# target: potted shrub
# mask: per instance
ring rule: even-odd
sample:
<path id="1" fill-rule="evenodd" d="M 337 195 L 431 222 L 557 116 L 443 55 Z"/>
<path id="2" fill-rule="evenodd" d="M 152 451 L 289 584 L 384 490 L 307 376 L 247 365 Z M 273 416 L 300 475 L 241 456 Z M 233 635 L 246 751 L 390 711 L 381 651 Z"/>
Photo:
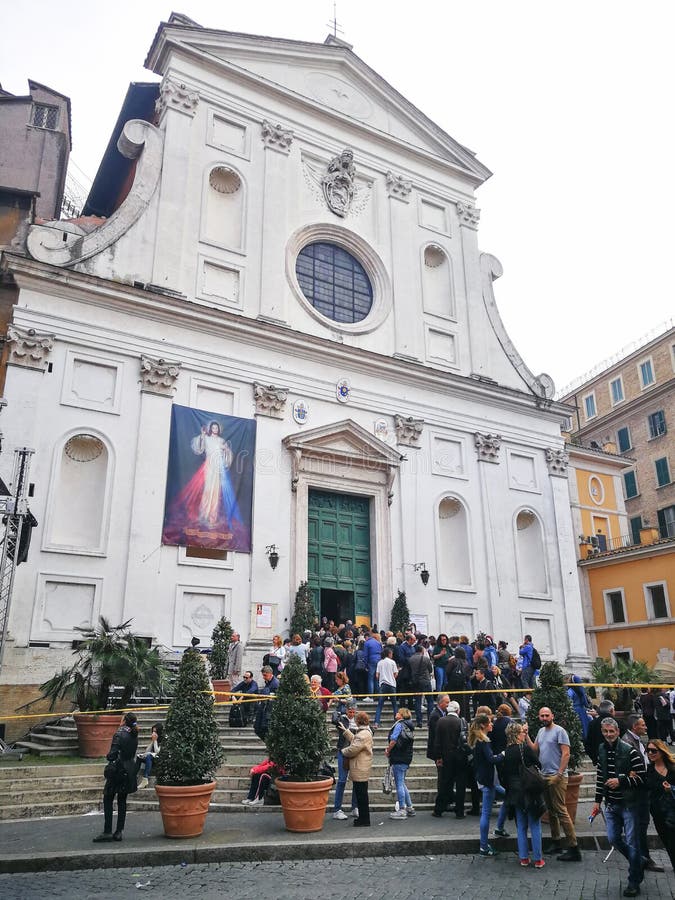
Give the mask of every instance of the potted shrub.
<path id="1" fill-rule="evenodd" d="M 564 684 L 564 675 L 561 667 L 557 661 L 548 661 L 543 664 L 538 679 L 538 686 L 531 695 L 531 705 L 528 712 L 527 719 L 530 734 L 533 741 L 539 729 L 538 711 L 543 707 L 549 707 L 553 713 L 555 723 L 561 726 L 567 731 L 570 741 L 570 753 L 568 785 L 566 795 L 566 806 L 572 820 L 575 821 L 580 787 L 584 777 L 577 772 L 581 763 L 584 751 L 580 721 L 567 694 L 568 685 Z"/>
<path id="2" fill-rule="evenodd" d="M 223 701 L 227 699 L 223 694 L 229 692 L 232 686 L 226 675 L 229 651 L 229 645 L 231 641 L 233 630 L 230 622 L 226 617 L 222 617 L 216 625 L 212 633 L 212 646 L 209 658 L 209 663 L 211 678 L 217 701 Z"/>
<path id="3" fill-rule="evenodd" d="M 156 696 L 161 694 L 167 682 L 167 672 L 157 648 L 149 648 L 146 642 L 128 629 L 132 619 L 113 627 L 106 618 L 100 617 L 98 625 L 92 628 L 76 628 L 82 635 L 82 640 L 74 651 L 75 661 L 72 666 L 65 668 L 40 686 L 41 697 L 50 700 L 50 711 L 61 700 L 70 701 L 77 709 L 74 718 L 77 727 L 80 756 L 87 758 L 103 757 L 108 753 L 112 737 L 120 724 L 120 713 L 106 712 L 111 704 L 111 693 L 113 686 L 122 686 L 122 692 L 113 705 L 120 710 L 125 708 L 138 688 L 145 687 Z M 100 715 L 90 715 L 100 710 Z"/>
<path id="4" fill-rule="evenodd" d="M 303 665 L 298 655 L 291 655 L 283 671 L 276 697 L 273 703 L 266 743 L 270 759 L 287 773 L 276 780 L 286 829 L 295 832 L 309 832 L 322 830 L 332 779 L 319 776 L 319 771 L 330 750 L 325 714 L 320 704 L 311 696 Z"/>
<path id="5" fill-rule="evenodd" d="M 214 699 L 209 687 L 204 657 L 192 646 L 184 652 L 179 669 L 175 692 L 168 711 L 161 751 L 156 760 L 156 787 L 165 833 L 169 837 L 194 837 L 202 833 L 212 793 L 216 786 L 215 773 L 224 756 L 224 751 L 220 743 L 214 709 Z"/>

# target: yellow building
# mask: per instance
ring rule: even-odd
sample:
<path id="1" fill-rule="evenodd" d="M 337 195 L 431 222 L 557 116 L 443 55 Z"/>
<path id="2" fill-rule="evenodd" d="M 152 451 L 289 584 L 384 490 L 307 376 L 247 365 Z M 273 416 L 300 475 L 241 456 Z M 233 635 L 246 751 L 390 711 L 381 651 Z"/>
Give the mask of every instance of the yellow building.
<path id="1" fill-rule="evenodd" d="M 622 471 L 631 466 L 634 460 L 616 456 L 614 445 L 607 444 L 601 451 L 569 444 L 567 448 L 570 456 L 569 473 L 570 500 L 574 526 L 579 540 L 579 572 L 590 655 L 612 659 L 640 659 L 651 665 L 675 659 L 675 621 L 670 601 L 675 602 L 675 538 L 660 539 L 658 527 L 642 527 L 638 542 L 628 523 L 622 489 Z"/>

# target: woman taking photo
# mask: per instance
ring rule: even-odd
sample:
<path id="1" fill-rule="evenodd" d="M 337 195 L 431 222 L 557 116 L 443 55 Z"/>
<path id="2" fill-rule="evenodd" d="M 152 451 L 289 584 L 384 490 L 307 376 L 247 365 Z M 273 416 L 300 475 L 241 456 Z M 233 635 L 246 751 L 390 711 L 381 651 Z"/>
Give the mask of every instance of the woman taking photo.
<path id="1" fill-rule="evenodd" d="M 543 859 L 541 817 L 546 809 L 543 801 L 543 791 L 528 790 L 522 781 L 522 768 L 533 766 L 539 769 L 538 757 L 525 743 L 527 729 L 519 723 L 510 723 L 506 729 L 506 738 L 507 744 L 503 766 L 501 768 L 502 783 L 506 790 L 505 806 L 514 813 L 517 827 L 518 852 L 521 866 L 525 867 L 530 865 L 530 856 L 528 848 L 528 827 L 531 836 L 533 864 L 535 868 L 542 868 L 546 865 Z"/>
<path id="2" fill-rule="evenodd" d="M 649 763 L 647 770 L 646 782 L 649 791 L 650 809 L 656 830 L 669 856 L 671 864 L 675 870 L 675 755 L 668 747 L 664 741 L 657 739 L 650 739 L 646 747 Z"/>
<path id="3" fill-rule="evenodd" d="M 438 637 L 431 653 L 434 669 L 437 693 L 443 692 L 445 684 L 445 671 L 448 663 L 453 656 L 453 651 L 449 644 L 447 634 L 441 633 Z"/>
<path id="4" fill-rule="evenodd" d="M 368 792 L 368 782 L 372 768 L 373 746 L 373 735 L 369 725 L 369 715 L 364 712 L 358 712 L 355 718 L 357 730 L 354 735 L 342 723 L 338 723 L 338 727 L 348 743 L 342 749 L 343 758 L 349 761 L 349 777 L 353 784 L 358 810 L 358 817 L 354 822 L 354 826 L 359 827 L 370 826 L 370 816 Z"/>
<path id="5" fill-rule="evenodd" d="M 405 780 L 407 771 L 413 758 L 414 728 L 411 719 L 411 712 L 408 708 L 402 707 L 396 713 L 394 725 L 388 735 L 388 745 L 385 750 L 393 773 L 397 792 L 398 809 L 389 815 L 391 819 L 404 819 L 414 816 L 415 812 Z"/>
<path id="6" fill-rule="evenodd" d="M 479 854 L 484 857 L 491 857 L 498 854 L 489 843 L 489 830 L 490 818 L 495 796 L 495 783 L 496 775 L 495 764 L 503 759 L 504 754 L 493 755 L 489 735 L 492 730 L 492 723 L 491 716 L 481 712 L 472 720 L 469 730 L 467 741 L 474 754 L 473 761 L 477 784 L 482 794 L 482 804 L 480 822 L 480 845 Z M 506 806 L 502 806 L 495 832 L 498 836 L 503 837 L 508 836 L 503 828 L 506 815 Z"/>

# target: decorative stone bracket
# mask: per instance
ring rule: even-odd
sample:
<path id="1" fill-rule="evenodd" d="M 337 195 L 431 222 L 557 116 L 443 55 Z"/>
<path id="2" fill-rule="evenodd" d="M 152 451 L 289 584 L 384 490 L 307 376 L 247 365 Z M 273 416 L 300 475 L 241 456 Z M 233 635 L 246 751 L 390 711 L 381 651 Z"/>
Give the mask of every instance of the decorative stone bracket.
<path id="1" fill-rule="evenodd" d="M 459 220 L 460 226 L 468 227 L 477 230 L 480 218 L 480 210 L 473 206 L 457 200 L 456 207 Z"/>
<path id="2" fill-rule="evenodd" d="M 262 131 L 261 135 L 263 143 L 266 148 L 275 150 L 283 153 L 288 154 L 294 138 L 294 134 L 292 130 L 283 128 L 280 124 L 274 125 L 266 119 L 262 124 Z"/>
<path id="3" fill-rule="evenodd" d="M 10 323 L 7 333 L 7 345 L 9 349 L 8 364 L 16 365 L 39 370 L 44 370 L 48 355 L 52 350 L 55 337 L 53 334 L 41 333 L 32 328 L 26 328 Z"/>
<path id="4" fill-rule="evenodd" d="M 169 78 L 164 78 L 160 87 L 160 93 L 155 105 L 156 112 L 160 120 L 167 109 L 174 109 L 191 117 L 195 115 L 199 101 L 199 93 L 189 90 L 186 85 Z"/>
<path id="5" fill-rule="evenodd" d="M 268 386 L 255 382 L 254 388 L 255 414 L 267 416 L 280 419 L 284 417 L 285 407 L 287 399 L 288 390 L 285 388 L 278 388 L 273 385 Z"/>
<path id="6" fill-rule="evenodd" d="M 386 184 L 389 197 L 394 197 L 404 202 L 409 202 L 409 197 L 412 190 L 412 181 L 407 179 L 400 175 L 396 175 L 389 170 L 386 175 Z"/>
<path id="7" fill-rule="evenodd" d="M 176 389 L 176 382 L 180 373 L 181 363 L 168 361 L 161 358 L 156 359 L 148 356 L 141 356 L 141 363 L 140 372 L 142 387 L 141 392 L 151 393 L 163 396 L 172 397 Z"/>
<path id="8" fill-rule="evenodd" d="M 424 420 L 411 417 L 404 417 L 400 415 L 395 415 L 394 422 L 397 440 L 397 444 L 413 448 L 419 448 L 422 433 L 424 425 Z"/>
<path id="9" fill-rule="evenodd" d="M 494 463 L 499 463 L 499 456 L 502 438 L 501 435 L 489 433 L 487 434 L 476 432 L 474 436 L 474 440 L 477 453 L 478 461 Z"/>
<path id="10" fill-rule="evenodd" d="M 545 448 L 545 456 L 549 474 L 550 476 L 568 477 L 569 454 L 563 449 Z"/>

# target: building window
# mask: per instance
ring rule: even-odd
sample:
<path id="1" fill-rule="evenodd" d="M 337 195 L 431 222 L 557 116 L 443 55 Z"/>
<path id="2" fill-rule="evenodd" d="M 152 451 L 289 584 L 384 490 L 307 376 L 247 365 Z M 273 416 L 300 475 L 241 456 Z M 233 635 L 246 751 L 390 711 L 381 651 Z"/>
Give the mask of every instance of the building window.
<path id="1" fill-rule="evenodd" d="M 614 665 L 621 662 L 627 664 L 632 661 L 632 650 L 612 650 L 611 653 Z"/>
<path id="2" fill-rule="evenodd" d="M 671 482 L 668 459 L 667 456 L 659 459 L 655 460 L 655 464 L 657 483 L 658 487 L 669 485 Z"/>
<path id="3" fill-rule="evenodd" d="M 642 527 L 642 515 L 630 518 L 629 522 L 631 531 L 631 536 L 633 544 L 640 544 L 640 531 Z"/>
<path id="4" fill-rule="evenodd" d="M 670 506 L 659 510 L 657 510 L 657 516 L 661 538 L 675 538 L 675 505 Z"/>
<path id="5" fill-rule="evenodd" d="M 626 616 L 623 589 L 617 589 L 613 590 L 607 590 L 603 592 L 605 603 L 606 616 L 608 624 L 618 624 L 627 622 Z"/>
<path id="6" fill-rule="evenodd" d="M 617 429 L 617 442 L 620 454 L 630 450 L 632 445 L 630 431 L 628 426 Z"/>
<path id="7" fill-rule="evenodd" d="M 31 124 L 35 126 L 51 130 L 56 130 L 59 118 L 59 109 L 58 107 L 41 104 L 34 104 L 32 111 L 32 115 Z"/>
<path id="8" fill-rule="evenodd" d="M 650 438 L 651 439 L 664 435 L 666 432 L 666 424 L 664 410 L 660 410 L 654 413 L 653 413 L 648 416 L 648 423 Z"/>
<path id="9" fill-rule="evenodd" d="M 656 583 L 643 585 L 646 604 L 647 616 L 648 619 L 662 619 L 669 618 L 670 614 L 666 586 L 665 582 L 660 582 Z"/>
<path id="10" fill-rule="evenodd" d="M 643 388 L 647 387 L 655 382 L 655 376 L 654 378 L 652 359 L 647 359 L 638 364 L 638 368 L 640 377 L 640 381 Z"/>
<path id="11" fill-rule="evenodd" d="M 635 471 L 630 471 L 623 474 L 625 499 L 630 499 L 638 495 L 638 489 L 636 475 Z"/>
<path id="12" fill-rule="evenodd" d="M 324 242 L 317 242 L 306 245 L 299 253 L 296 262 L 296 273 L 299 285 L 305 297 L 317 311 L 328 318 L 341 323 L 356 323 L 366 318 L 370 312 L 373 304 L 373 292 L 371 283 L 365 270 L 358 260 L 344 249 L 336 245 Z"/>
<path id="13" fill-rule="evenodd" d="M 625 399 L 624 395 L 622 379 L 619 377 L 610 382 L 610 392 L 612 405 L 615 405 L 621 402 Z"/>
<path id="14" fill-rule="evenodd" d="M 586 419 L 589 420 L 593 418 L 597 415 L 595 396 L 593 392 L 583 398 L 585 414 Z"/>

